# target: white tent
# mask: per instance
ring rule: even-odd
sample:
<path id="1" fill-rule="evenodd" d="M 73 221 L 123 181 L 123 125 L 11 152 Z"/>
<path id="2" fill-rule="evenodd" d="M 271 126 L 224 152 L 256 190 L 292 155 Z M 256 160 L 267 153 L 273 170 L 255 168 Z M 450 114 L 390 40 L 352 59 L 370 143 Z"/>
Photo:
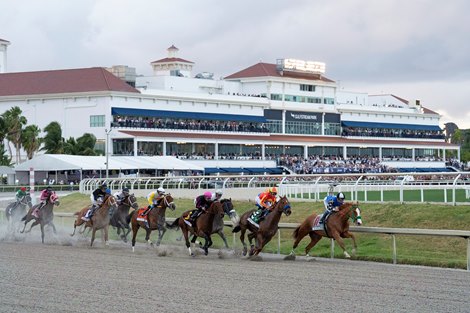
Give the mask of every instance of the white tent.
<path id="1" fill-rule="evenodd" d="M 14 169 L 16 172 L 29 171 L 31 167 L 35 171 L 55 171 L 78 170 L 106 170 L 106 156 L 85 156 L 71 155 L 49 154 L 37 155 L 32 159 L 18 165 Z M 203 171 L 204 168 L 176 158 L 168 156 L 108 156 L 109 165 L 108 170 L 136 170 L 143 169 L 166 170 L 190 170 Z"/>

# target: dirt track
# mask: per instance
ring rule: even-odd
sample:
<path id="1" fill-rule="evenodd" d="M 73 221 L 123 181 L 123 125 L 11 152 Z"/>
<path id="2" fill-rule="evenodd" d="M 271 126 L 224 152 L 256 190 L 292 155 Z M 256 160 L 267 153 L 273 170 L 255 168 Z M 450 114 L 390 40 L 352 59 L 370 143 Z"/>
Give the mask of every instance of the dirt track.
<path id="1" fill-rule="evenodd" d="M 95 248 L 88 248 L 88 241 L 72 239 L 64 232 L 59 232 L 59 236 L 48 240 L 49 244 L 43 245 L 36 241 L 40 234 L 32 232 L 24 241 L 23 237 L 0 236 L 0 312 L 247 312 L 444 312 L 470 312 L 470 273 L 466 271 L 408 266 L 403 266 L 357 261 L 318 259 L 311 261 L 300 258 L 294 262 L 283 261 L 277 256 L 265 256 L 263 262 L 255 262 L 240 258 L 231 251 L 211 251 L 208 257 L 201 255 L 190 259 L 184 246 L 167 246 L 156 249 L 146 249 L 144 244 L 140 243 L 135 253 L 131 252 L 130 246 L 116 242 L 105 248 L 99 240 Z"/>

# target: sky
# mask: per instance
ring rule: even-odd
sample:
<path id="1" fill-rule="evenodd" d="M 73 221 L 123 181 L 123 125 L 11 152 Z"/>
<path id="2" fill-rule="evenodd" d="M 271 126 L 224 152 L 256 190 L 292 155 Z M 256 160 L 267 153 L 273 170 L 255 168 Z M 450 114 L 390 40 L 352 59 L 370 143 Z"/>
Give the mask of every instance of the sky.
<path id="1" fill-rule="evenodd" d="M 212 72 L 217 77 L 224 77 L 259 62 L 274 63 L 281 57 L 326 62 L 326 77 L 338 82 L 341 89 L 376 94 L 392 94 L 409 100 L 420 99 L 422 105 L 442 115 L 441 124 L 453 122 L 463 129 L 470 129 L 470 40 L 470 1 L 464 0 L 439 1 L 435 0 L 284 0 L 95 0 L 0 0 L 0 38 L 11 42 L 8 48 L 8 72 L 128 65 L 136 68 L 138 74 L 151 75 L 150 62 L 166 57 L 168 47 L 174 45 L 179 48 L 179 57 L 195 62 L 193 74 L 200 72 Z"/>

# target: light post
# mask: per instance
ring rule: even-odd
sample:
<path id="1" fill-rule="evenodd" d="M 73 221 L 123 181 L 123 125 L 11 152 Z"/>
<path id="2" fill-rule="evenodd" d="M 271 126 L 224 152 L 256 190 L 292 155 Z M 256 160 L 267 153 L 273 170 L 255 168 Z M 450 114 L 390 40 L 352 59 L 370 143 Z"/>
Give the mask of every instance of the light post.
<path id="1" fill-rule="evenodd" d="M 106 163 L 105 161 L 106 169 L 106 179 L 108 179 L 108 175 L 109 161 L 109 134 L 111 131 L 111 129 L 105 129 L 106 136 L 105 149 Z"/>

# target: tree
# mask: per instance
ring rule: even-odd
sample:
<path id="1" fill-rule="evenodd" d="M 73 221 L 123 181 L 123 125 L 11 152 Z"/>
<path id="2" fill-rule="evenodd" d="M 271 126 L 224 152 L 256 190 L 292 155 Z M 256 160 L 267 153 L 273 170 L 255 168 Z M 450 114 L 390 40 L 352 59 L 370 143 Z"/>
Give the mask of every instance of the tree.
<path id="1" fill-rule="evenodd" d="M 62 137 L 62 132 L 61 127 L 59 123 L 54 121 L 50 123 L 44 128 L 44 132 L 47 132 L 43 139 L 44 146 L 41 150 L 45 150 L 45 153 L 52 154 L 62 154 L 64 151 L 64 140 Z"/>
<path id="2" fill-rule="evenodd" d="M 3 113 L 4 120 L 6 129 L 6 137 L 9 142 L 13 143 L 16 151 L 16 163 L 18 164 L 20 161 L 21 140 L 21 135 L 23 130 L 23 126 L 27 124 L 27 119 L 22 115 L 22 111 L 17 105 L 9 110 Z M 8 144 L 10 154 L 10 158 L 14 158 L 13 157 L 10 145 Z"/>
<path id="3" fill-rule="evenodd" d="M 63 151 L 64 154 L 76 155 L 78 150 L 78 148 L 76 140 L 72 137 L 71 137 L 66 141 L 64 142 Z"/>
<path id="4" fill-rule="evenodd" d="M 84 134 L 84 135 L 78 138 L 77 139 L 77 148 L 76 154 L 81 155 L 85 155 L 92 156 L 96 155 L 96 153 L 94 149 L 96 142 L 96 138 L 93 134 L 87 133 Z"/>
<path id="5" fill-rule="evenodd" d="M 32 159 L 34 155 L 34 153 L 38 151 L 40 147 L 42 139 L 38 137 L 41 131 L 37 125 L 28 125 L 23 131 L 21 137 L 21 142 L 23 147 L 27 154 L 27 159 Z"/>
<path id="6" fill-rule="evenodd" d="M 4 154 L 6 153 L 5 147 L 2 140 L 2 142 L 0 142 L 0 165 L 3 166 L 10 166 L 12 165 L 11 160 L 11 158 Z"/>

